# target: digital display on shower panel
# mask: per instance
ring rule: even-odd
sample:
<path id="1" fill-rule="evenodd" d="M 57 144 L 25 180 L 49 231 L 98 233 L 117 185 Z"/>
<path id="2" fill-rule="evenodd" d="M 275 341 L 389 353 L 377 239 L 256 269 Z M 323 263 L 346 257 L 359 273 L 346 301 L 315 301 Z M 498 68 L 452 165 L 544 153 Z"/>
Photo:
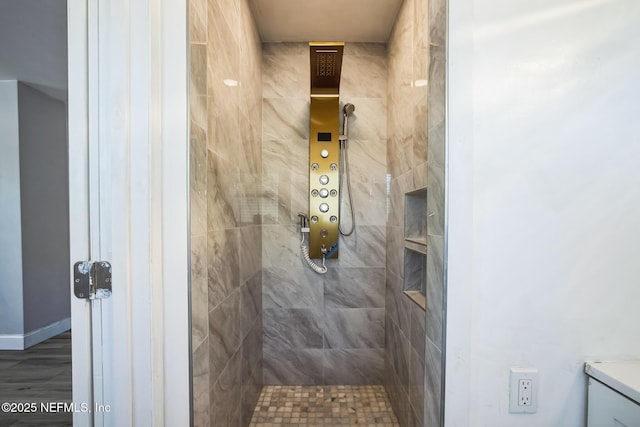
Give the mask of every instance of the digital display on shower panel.
<path id="1" fill-rule="evenodd" d="M 317 135 L 317 140 L 320 142 L 331 142 L 332 140 L 332 133 L 330 132 L 318 132 Z"/>

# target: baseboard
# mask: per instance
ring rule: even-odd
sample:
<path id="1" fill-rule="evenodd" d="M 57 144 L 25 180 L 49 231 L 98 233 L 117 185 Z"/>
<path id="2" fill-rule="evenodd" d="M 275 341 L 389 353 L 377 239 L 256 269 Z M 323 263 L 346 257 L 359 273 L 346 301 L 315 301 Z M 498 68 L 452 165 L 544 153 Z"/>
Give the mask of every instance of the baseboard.
<path id="1" fill-rule="evenodd" d="M 0 350 L 24 350 L 24 335 L 20 334 L 0 334 Z"/>
<path id="2" fill-rule="evenodd" d="M 70 329 L 71 329 L 71 318 L 66 318 L 50 324 L 25 334 L 0 334 L 0 350 L 23 350 L 57 335 Z"/>

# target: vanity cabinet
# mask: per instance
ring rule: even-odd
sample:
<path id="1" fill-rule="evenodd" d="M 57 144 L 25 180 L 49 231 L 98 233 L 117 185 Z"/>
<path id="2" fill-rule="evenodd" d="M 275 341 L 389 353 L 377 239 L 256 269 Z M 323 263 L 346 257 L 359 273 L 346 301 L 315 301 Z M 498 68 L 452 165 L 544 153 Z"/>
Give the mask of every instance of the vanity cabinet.
<path id="1" fill-rule="evenodd" d="M 640 361 L 628 362 L 590 362 L 585 365 L 585 371 L 588 376 L 588 416 L 587 427 L 640 427 Z"/>

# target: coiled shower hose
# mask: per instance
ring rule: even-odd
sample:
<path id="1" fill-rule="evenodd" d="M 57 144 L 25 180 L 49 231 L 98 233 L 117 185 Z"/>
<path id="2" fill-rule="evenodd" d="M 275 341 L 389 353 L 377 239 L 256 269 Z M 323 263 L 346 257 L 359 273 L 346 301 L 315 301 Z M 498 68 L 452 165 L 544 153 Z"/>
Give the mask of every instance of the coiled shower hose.
<path id="1" fill-rule="evenodd" d="M 322 262 L 322 266 L 318 265 L 310 259 L 308 247 L 304 245 L 304 235 L 300 245 L 302 255 L 304 259 L 312 270 L 319 274 L 327 274 L 327 268 L 325 264 L 325 255 L 323 254 Z"/>
<path id="2" fill-rule="evenodd" d="M 309 233 L 308 222 L 308 217 L 303 212 L 298 214 L 301 220 L 300 227 L 301 237 L 301 241 L 300 246 L 302 257 L 312 270 L 319 274 L 326 274 L 327 268 L 325 264 L 326 254 L 323 253 L 322 262 L 322 266 L 317 265 L 314 261 L 311 260 L 309 253 L 309 248 L 305 244 L 305 233 Z"/>

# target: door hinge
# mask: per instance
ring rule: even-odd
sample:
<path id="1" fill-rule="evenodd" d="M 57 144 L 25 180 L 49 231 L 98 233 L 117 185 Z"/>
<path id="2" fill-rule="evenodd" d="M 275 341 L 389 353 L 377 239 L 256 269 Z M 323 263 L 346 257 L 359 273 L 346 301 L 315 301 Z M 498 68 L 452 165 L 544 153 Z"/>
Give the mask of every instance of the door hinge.
<path id="1" fill-rule="evenodd" d="M 79 261 L 74 264 L 74 293 L 77 298 L 84 299 L 105 299 L 110 297 L 112 292 L 112 272 L 111 263 L 104 261 Z"/>

